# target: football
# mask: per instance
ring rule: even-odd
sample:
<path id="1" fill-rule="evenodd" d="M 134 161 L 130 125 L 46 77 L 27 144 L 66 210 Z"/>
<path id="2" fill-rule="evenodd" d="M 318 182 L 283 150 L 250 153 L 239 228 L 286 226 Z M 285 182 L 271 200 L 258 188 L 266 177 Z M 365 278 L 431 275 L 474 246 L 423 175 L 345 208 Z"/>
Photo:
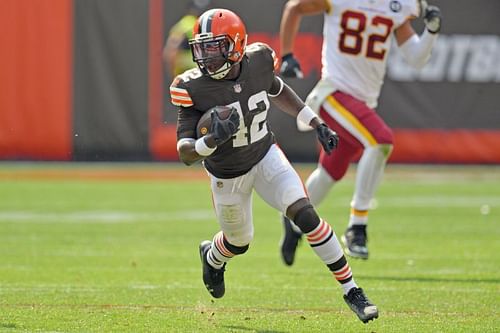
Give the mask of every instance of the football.
<path id="1" fill-rule="evenodd" d="M 197 139 L 205 135 L 209 132 L 211 124 L 211 117 L 210 115 L 212 110 L 218 113 L 219 117 L 224 120 L 228 118 L 232 111 L 233 107 L 225 106 L 215 106 L 205 111 L 205 112 L 198 121 L 196 130 L 197 132 Z"/>

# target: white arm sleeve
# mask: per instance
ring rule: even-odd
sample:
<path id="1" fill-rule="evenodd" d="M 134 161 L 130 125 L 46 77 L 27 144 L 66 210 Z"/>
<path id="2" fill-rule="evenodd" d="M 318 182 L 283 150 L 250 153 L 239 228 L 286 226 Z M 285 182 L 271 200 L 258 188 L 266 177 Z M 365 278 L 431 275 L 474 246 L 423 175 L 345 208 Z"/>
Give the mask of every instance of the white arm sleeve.
<path id="1" fill-rule="evenodd" d="M 428 61 L 430 57 L 433 46 L 437 38 L 437 34 L 430 34 L 426 28 L 420 37 L 416 34 L 415 34 L 402 44 L 399 48 L 406 62 L 413 67 L 419 69 L 423 67 Z"/>

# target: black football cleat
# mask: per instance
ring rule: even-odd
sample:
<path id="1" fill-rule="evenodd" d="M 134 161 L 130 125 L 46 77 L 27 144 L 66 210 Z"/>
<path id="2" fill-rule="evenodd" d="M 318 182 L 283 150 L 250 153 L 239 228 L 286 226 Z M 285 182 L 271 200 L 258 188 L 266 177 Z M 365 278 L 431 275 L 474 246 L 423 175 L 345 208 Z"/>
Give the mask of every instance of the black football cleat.
<path id="1" fill-rule="evenodd" d="M 283 260 L 285 264 L 289 266 L 293 265 L 296 251 L 299 241 L 301 240 L 302 234 L 293 229 L 292 223 L 286 216 L 282 216 L 282 219 L 284 227 L 284 234 L 281 240 L 280 248 L 281 250 L 281 255 Z"/>
<path id="2" fill-rule="evenodd" d="M 341 239 L 345 246 L 345 250 L 346 254 L 354 258 L 368 259 L 368 250 L 366 245 L 368 238 L 367 239 L 366 225 L 353 225 L 347 229 Z"/>
<path id="3" fill-rule="evenodd" d="M 376 306 L 370 302 L 366 296 L 361 288 L 357 288 L 355 287 L 350 290 L 347 295 L 343 296 L 345 301 L 351 309 L 358 317 L 364 324 L 371 320 L 378 318 L 378 310 Z"/>
<path id="4" fill-rule="evenodd" d="M 211 241 L 205 240 L 200 244 L 199 249 L 200 258 L 202 263 L 203 279 L 205 286 L 211 295 L 215 298 L 220 298 L 224 296 L 225 290 L 224 277 L 225 263 L 221 269 L 216 269 L 209 265 L 207 258 L 207 253 L 211 247 Z"/>

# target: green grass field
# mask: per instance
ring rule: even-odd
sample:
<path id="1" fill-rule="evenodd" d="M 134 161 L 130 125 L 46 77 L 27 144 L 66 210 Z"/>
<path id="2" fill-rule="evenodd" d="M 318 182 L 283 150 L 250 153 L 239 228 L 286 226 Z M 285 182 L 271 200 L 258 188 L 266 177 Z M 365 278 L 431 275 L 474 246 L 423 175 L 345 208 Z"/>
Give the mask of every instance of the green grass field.
<path id="1" fill-rule="evenodd" d="M 184 170 L 200 170 L 176 165 L 122 165 L 0 164 L 0 332 L 251 332 L 270 333 L 293 332 L 500 332 L 500 167 L 463 167 L 389 166 L 377 196 L 378 207 L 371 213 L 369 230 L 371 258 L 366 261 L 350 261 L 356 280 L 380 310 L 380 318 L 366 325 L 360 322 L 344 303 L 340 289 L 326 268 L 306 244 L 302 243 L 294 267 L 285 267 L 279 258 L 278 245 L 281 233 L 279 214 L 254 196 L 255 239 L 246 255 L 233 259 L 226 269 L 226 297 L 213 301 L 203 286 L 197 249 L 200 241 L 211 238 L 218 228 L 212 210 L 208 179 L 183 176 Z M 335 187 L 318 211 L 340 235 L 346 227 L 354 176 L 350 172 L 346 179 Z M 125 170 L 130 175 L 109 180 L 91 176 L 96 172 L 120 173 Z M 163 177 L 147 179 L 144 174 L 160 174 L 165 169 L 176 175 L 176 181 Z M 313 166 L 301 166 L 304 176 Z M 41 176 L 46 170 L 51 176 Z"/>

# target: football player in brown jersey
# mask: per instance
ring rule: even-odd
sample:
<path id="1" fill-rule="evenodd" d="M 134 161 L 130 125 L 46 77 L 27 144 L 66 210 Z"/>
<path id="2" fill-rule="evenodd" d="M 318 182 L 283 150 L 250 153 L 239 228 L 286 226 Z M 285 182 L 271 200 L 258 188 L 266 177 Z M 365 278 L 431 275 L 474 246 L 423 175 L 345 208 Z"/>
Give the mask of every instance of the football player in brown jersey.
<path id="1" fill-rule="evenodd" d="M 220 298 L 225 294 L 224 273 L 226 265 L 233 257 L 246 252 L 253 237 L 252 204 L 252 193 L 254 189 L 262 199 L 294 221 L 306 236 L 309 244 L 343 288 L 344 294 L 357 294 L 354 298 L 343 298 L 363 322 L 379 317 L 377 307 L 368 300 L 362 289 L 358 288 L 338 240 L 329 224 L 319 217 L 309 200 L 300 178 L 276 143 L 267 121 L 271 100 L 281 110 L 313 127 L 324 150 L 329 154 L 338 145 L 338 138 L 295 93 L 274 73 L 277 63 L 274 51 L 264 43 L 247 44 L 247 36 L 244 24 L 236 14 L 226 9 L 213 9 L 201 14 L 193 29 L 193 38 L 190 42 L 192 54 L 198 68 L 187 71 L 175 78 L 170 88 L 172 103 L 179 107 L 177 126 L 177 148 L 181 162 L 189 165 L 201 160 L 209 174 L 215 211 L 220 228 L 211 241 L 203 241 L 199 248 L 205 286 L 213 297 Z M 204 112 L 212 112 L 210 129 L 206 135 L 197 138 L 196 128 L 198 122 Z M 231 106 L 234 110 L 225 117 L 219 117 L 218 106 Z"/>

